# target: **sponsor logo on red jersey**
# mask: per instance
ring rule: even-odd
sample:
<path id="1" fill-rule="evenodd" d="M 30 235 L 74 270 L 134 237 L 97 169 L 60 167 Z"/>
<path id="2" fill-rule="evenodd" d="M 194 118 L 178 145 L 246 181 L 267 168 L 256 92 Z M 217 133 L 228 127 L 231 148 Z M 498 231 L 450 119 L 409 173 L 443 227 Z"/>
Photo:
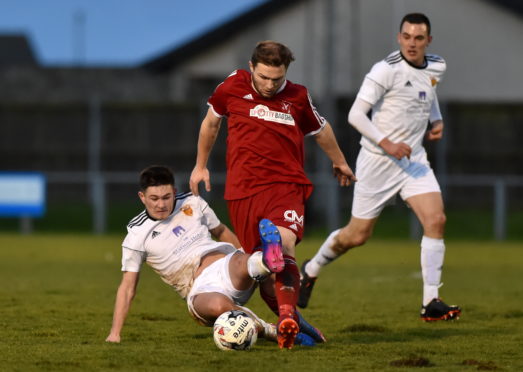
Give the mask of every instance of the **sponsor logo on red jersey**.
<path id="1" fill-rule="evenodd" d="M 291 223 L 296 224 L 303 228 L 304 220 L 304 216 L 299 216 L 297 212 L 294 210 L 288 210 L 284 212 L 284 220 Z"/>
<path id="2" fill-rule="evenodd" d="M 267 121 L 275 122 L 277 123 L 295 126 L 295 121 L 291 114 L 282 112 L 274 111 L 270 110 L 267 106 L 263 105 L 258 105 L 251 109 L 250 110 L 250 116 Z"/>

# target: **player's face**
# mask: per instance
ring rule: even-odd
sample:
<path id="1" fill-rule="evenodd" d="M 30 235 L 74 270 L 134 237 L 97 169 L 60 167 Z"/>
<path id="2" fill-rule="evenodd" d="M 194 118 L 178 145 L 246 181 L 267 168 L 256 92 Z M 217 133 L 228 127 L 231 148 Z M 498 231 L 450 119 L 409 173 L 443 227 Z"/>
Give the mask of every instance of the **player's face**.
<path id="1" fill-rule="evenodd" d="M 162 220 L 168 217 L 173 212 L 176 189 L 171 185 L 161 185 L 159 186 L 151 186 L 146 189 L 145 192 L 140 191 L 138 194 L 148 213 L 151 217 L 157 220 Z"/>
<path id="2" fill-rule="evenodd" d="M 422 66 L 425 61 L 425 52 L 432 39 L 432 38 L 428 33 L 428 29 L 426 24 L 413 24 L 408 22 L 404 22 L 398 35 L 398 42 L 400 45 L 400 49 L 402 54 L 407 61 L 417 66 Z"/>
<path id="3" fill-rule="evenodd" d="M 261 63 L 257 63 L 255 66 L 249 61 L 252 79 L 252 84 L 255 90 L 264 98 L 272 98 L 282 86 L 285 81 L 286 69 L 284 65 L 278 66 L 272 66 Z"/>

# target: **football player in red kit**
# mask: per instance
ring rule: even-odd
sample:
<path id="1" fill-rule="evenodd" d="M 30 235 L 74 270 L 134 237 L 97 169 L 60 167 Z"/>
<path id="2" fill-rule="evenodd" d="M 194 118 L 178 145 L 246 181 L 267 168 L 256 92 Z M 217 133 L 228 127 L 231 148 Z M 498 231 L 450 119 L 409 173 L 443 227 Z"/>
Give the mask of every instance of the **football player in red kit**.
<path id="1" fill-rule="evenodd" d="M 228 132 L 226 160 L 227 172 L 225 195 L 232 224 L 242 246 L 247 253 L 256 250 L 261 244 L 258 228 L 259 223 L 264 217 L 274 222 L 280 232 L 283 257 L 273 256 L 273 264 L 280 267 L 275 277 L 275 283 L 268 281 L 261 283 L 261 295 L 272 310 L 279 315 L 278 338 L 280 348 L 292 348 L 295 336 L 299 330 L 299 315 L 295 312 L 300 283 L 299 270 L 295 261 L 295 246 L 303 237 L 305 203 L 312 191 L 312 184 L 304 172 L 304 136 L 311 135 L 332 162 L 333 172 L 341 186 L 347 186 L 355 181 L 355 177 L 339 147 L 330 124 L 317 112 L 305 87 L 286 80 L 287 69 L 294 58 L 289 48 L 275 41 L 262 41 L 256 45 L 249 63 L 250 71 L 242 70 L 233 71 L 216 89 L 208 101 L 209 108 L 200 128 L 196 164 L 190 179 L 191 191 L 198 196 L 198 184 L 204 181 L 206 190 L 210 191 L 210 175 L 207 165 L 210 153 L 217 136 L 223 117 L 227 117 Z"/>

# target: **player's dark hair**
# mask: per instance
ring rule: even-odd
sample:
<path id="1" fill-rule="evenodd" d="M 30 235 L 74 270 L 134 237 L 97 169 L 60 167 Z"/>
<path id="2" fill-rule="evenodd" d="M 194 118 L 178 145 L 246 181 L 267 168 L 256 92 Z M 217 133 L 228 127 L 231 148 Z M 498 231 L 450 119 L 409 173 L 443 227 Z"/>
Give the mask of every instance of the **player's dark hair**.
<path id="1" fill-rule="evenodd" d="M 410 13 L 406 15 L 405 15 L 402 20 L 400 24 L 400 33 L 404 23 L 407 22 L 413 24 L 425 24 L 427 27 L 428 35 L 431 35 L 431 26 L 430 21 L 427 16 L 421 13 Z"/>
<path id="2" fill-rule="evenodd" d="M 265 40 L 257 43 L 252 55 L 251 60 L 252 65 L 255 66 L 259 63 L 277 67 L 283 65 L 287 68 L 294 59 L 292 51 L 286 46 L 282 44 L 275 41 L 269 40 Z"/>
<path id="3" fill-rule="evenodd" d="M 153 165 L 148 167 L 141 171 L 140 176 L 140 188 L 143 193 L 149 187 L 153 186 L 172 185 L 174 188 L 175 182 L 173 171 L 169 167 L 160 165 Z"/>

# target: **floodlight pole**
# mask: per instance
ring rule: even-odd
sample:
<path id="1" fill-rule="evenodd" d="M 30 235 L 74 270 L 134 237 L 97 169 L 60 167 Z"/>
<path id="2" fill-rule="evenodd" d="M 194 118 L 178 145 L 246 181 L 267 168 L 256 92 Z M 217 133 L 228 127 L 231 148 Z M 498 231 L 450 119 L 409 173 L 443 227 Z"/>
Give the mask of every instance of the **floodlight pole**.
<path id="1" fill-rule="evenodd" d="M 506 187 L 505 182 L 502 178 L 498 178 L 494 184 L 494 230 L 495 240 L 500 241 L 505 240 L 507 236 L 506 229 L 506 216 L 507 212 L 506 191 Z"/>
<path id="2" fill-rule="evenodd" d="M 334 131 L 336 127 L 337 113 L 335 101 L 334 80 L 335 66 L 336 68 L 335 57 L 334 42 L 335 34 L 334 30 L 335 24 L 335 7 L 334 0 L 327 0 L 325 11 L 325 48 L 323 68 L 324 68 L 323 74 L 325 83 L 322 104 L 322 110 L 325 116 L 329 121 Z M 324 208 L 326 225 L 328 230 L 331 231 L 340 227 L 340 191 L 338 185 L 332 181 L 332 169 L 330 163 L 326 161 L 325 156 L 322 152 L 318 151 L 318 157 L 317 164 L 321 180 L 320 185 L 325 191 L 326 208 Z"/>

